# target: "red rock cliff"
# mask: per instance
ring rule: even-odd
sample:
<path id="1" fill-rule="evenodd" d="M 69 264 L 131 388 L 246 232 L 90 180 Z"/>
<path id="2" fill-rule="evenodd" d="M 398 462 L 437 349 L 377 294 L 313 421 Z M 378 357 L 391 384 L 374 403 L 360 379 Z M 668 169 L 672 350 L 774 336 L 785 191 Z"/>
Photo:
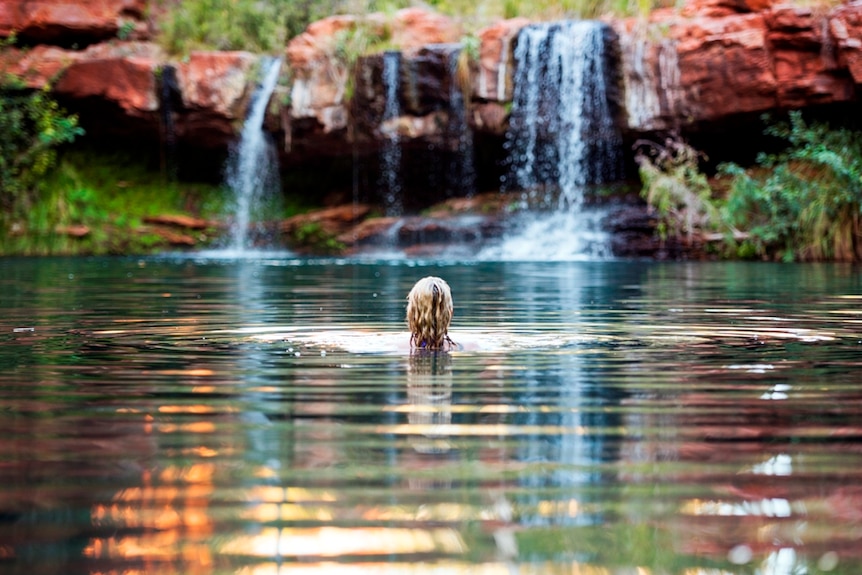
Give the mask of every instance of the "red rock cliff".
<path id="1" fill-rule="evenodd" d="M 856 0 L 826 11 L 773 3 L 769 0 L 694 0 L 681 10 L 660 10 L 648 18 L 610 21 L 618 37 L 625 129 L 630 135 L 676 127 L 690 127 L 758 112 L 857 101 L 862 77 L 862 2 Z M 235 134 L 255 80 L 257 55 L 241 52 L 198 52 L 181 61 L 167 56 L 153 41 L 146 0 L 107 0 L 76 2 L 65 0 L 0 0 L 0 36 L 15 32 L 32 48 L 4 50 L 0 67 L 20 76 L 34 89 L 48 83 L 71 109 L 84 111 L 83 123 L 90 134 L 159 135 L 168 103 L 178 138 L 196 147 L 224 146 Z M 372 144 L 380 131 L 372 114 L 383 90 L 375 76 L 374 58 L 361 59 L 358 66 L 350 69 L 334 55 L 335 35 L 358 24 L 354 17 L 334 17 L 312 24 L 305 33 L 291 40 L 285 50 L 285 76 L 291 83 L 273 103 L 268 127 L 282 134 L 283 157 L 300 162 L 312 155 L 349 155 L 356 140 Z M 414 9 L 399 11 L 387 26 L 391 42 L 402 49 L 402 117 L 396 123 L 406 143 L 442 137 L 451 78 L 443 60 L 452 49 L 441 47 L 461 40 L 461 31 L 453 21 L 427 11 Z M 512 52 L 519 30 L 529 22 L 519 19 L 500 22 L 478 34 L 478 58 L 472 62 L 469 119 L 476 131 L 497 137 L 505 130 L 512 78 Z M 382 14 L 364 17 L 363 26 L 384 25 Z M 166 76 L 177 79 L 166 87 Z M 353 89 L 353 108 L 347 105 Z"/>
<path id="2" fill-rule="evenodd" d="M 858 98 L 862 2 L 845 3 L 827 14 L 791 5 L 751 5 L 744 3 L 724 3 L 705 0 L 690 3 L 682 12 L 658 11 L 647 21 L 627 20 L 613 23 L 620 38 L 629 128 L 636 131 L 670 128 L 720 120 L 742 114 L 854 101 Z"/>

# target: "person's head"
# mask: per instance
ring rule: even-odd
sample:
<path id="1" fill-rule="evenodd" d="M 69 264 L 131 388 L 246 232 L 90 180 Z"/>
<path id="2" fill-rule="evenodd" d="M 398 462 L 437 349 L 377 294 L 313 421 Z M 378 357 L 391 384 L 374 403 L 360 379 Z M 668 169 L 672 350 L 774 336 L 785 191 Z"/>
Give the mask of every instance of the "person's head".
<path id="1" fill-rule="evenodd" d="M 411 347 L 415 347 L 435 350 L 443 348 L 449 340 L 447 336 L 448 330 L 453 314 L 453 304 L 450 287 L 443 279 L 432 276 L 428 276 L 419 280 L 410 291 L 407 297 L 408 301 L 406 318 L 411 337 L 410 341 Z"/>

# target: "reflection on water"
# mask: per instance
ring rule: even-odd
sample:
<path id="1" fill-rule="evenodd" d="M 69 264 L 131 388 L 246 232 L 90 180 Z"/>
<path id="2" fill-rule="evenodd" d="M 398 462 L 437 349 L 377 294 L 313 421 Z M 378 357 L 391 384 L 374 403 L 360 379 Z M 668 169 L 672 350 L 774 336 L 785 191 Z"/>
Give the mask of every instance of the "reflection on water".
<path id="1" fill-rule="evenodd" d="M 419 349 L 410 353 L 406 380 L 408 405 L 404 406 L 407 416 L 407 430 L 422 431 L 424 439 L 415 439 L 412 446 L 416 452 L 422 454 L 446 453 L 450 448 L 447 436 L 437 434 L 445 432 L 452 422 L 452 356 L 445 352 L 433 352 Z"/>
<path id="2" fill-rule="evenodd" d="M 0 566 L 12 573 L 429 573 L 859 573 L 862 563 L 862 274 L 857 267 L 718 264 L 575 263 L 427 264 L 304 262 L 274 257 L 246 262 L 101 259 L 0 261 Z M 456 302 L 455 328 L 482 341 L 481 351 L 409 354 L 392 345 L 403 331 L 404 297 L 416 278 L 433 273 L 448 279 Z"/>

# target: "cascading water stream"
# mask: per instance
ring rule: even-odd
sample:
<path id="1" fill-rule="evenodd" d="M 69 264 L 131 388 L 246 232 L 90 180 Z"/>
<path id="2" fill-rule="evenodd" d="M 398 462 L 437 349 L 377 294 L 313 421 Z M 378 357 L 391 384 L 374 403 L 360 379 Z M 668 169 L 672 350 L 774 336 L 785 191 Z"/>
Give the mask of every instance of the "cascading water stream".
<path id="1" fill-rule="evenodd" d="M 261 62 L 261 70 L 262 80 L 252 97 L 247 117 L 243 126 L 239 142 L 231 151 L 225 170 L 226 183 L 234 195 L 232 203 L 234 218 L 231 228 L 231 243 L 226 250 L 239 256 L 250 247 L 249 233 L 253 215 L 265 197 L 276 192 L 279 186 L 279 177 L 277 155 L 273 144 L 267 133 L 262 128 L 267 105 L 277 82 L 281 66 L 281 60 L 276 58 L 264 58 Z"/>
<path id="2" fill-rule="evenodd" d="M 588 259 L 603 258 L 609 255 L 608 240 L 600 225 L 603 214 L 584 209 L 584 193 L 587 186 L 619 179 L 621 175 L 621 138 L 616 126 L 609 101 L 609 70 L 606 43 L 606 24 L 589 21 L 567 21 L 529 25 L 519 33 L 515 54 L 516 65 L 513 104 L 506 144 L 509 154 L 509 173 L 502 188 L 507 191 L 521 190 L 528 212 L 500 245 L 485 250 L 482 257 L 505 259 Z"/>
<path id="3" fill-rule="evenodd" d="M 169 181 L 175 181 L 177 177 L 177 164 L 176 160 L 177 148 L 176 130 L 174 120 L 174 100 L 179 98 L 179 89 L 175 66 L 167 65 L 162 68 L 160 91 L 160 101 L 162 137 L 163 142 L 162 153 L 162 168 Z"/>
<path id="4" fill-rule="evenodd" d="M 473 136 L 467 117 L 467 108 L 464 94 L 459 78 L 459 63 L 462 47 L 448 53 L 449 101 L 447 132 L 447 138 L 457 143 L 447 174 L 447 187 L 451 190 L 467 197 L 473 196 L 475 189 L 475 179 Z"/>
<path id="5" fill-rule="evenodd" d="M 385 136 L 380 154 L 381 184 L 383 197 L 387 216 L 400 216 L 403 212 L 403 205 L 401 195 L 401 147 L 398 129 L 398 119 L 400 115 L 399 90 L 400 86 L 400 73 L 401 53 L 396 51 L 387 51 L 383 57 L 383 72 L 382 77 L 385 90 L 385 104 L 381 126 Z"/>

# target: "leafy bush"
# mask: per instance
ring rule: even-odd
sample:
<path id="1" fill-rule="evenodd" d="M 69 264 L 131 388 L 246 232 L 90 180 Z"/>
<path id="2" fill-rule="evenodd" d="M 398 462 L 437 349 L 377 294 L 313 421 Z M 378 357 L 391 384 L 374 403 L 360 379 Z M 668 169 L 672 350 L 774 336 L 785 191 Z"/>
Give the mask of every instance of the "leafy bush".
<path id="1" fill-rule="evenodd" d="M 67 114 L 50 96 L 48 85 L 43 90 L 33 91 L 24 89 L 19 80 L 3 71 L 0 75 L 0 131 L 3 135 L 0 139 L 0 208 L 6 218 L 14 218 L 25 212 L 38 196 L 41 181 L 55 164 L 58 146 L 70 142 L 83 133 L 76 116 Z"/>
<path id="2" fill-rule="evenodd" d="M 323 226 L 318 222 L 309 222 L 303 224 L 294 231 L 292 235 L 293 243 L 298 247 L 304 248 L 314 253 L 323 254 L 334 254 L 342 252 L 346 246 L 333 235 L 325 230 Z"/>
<path id="3" fill-rule="evenodd" d="M 754 255 L 764 256 L 774 252 L 786 261 L 799 260 L 807 261 L 820 260 L 862 261 L 862 134 L 845 129 L 834 130 L 824 123 L 806 124 L 800 112 L 792 112 L 788 120 L 767 128 L 765 134 L 785 139 L 789 144 L 788 149 L 780 154 L 761 154 L 757 159 L 765 174 L 758 178 L 734 164 L 723 165 L 721 170 L 732 177 L 731 189 L 724 210 L 724 217 L 732 225 L 747 230 L 750 236 L 743 248 Z"/>
<path id="4" fill-rule="evenodd" d="M 263 2 L 256 0 L 191 0 L 173 2 L 161 25 L 161 43 L 170 53 L 183 54 L 199 49 L 238 50 L 242 49 L 260 52 L 274 52 L 284 46 L 286 29 L 283 23 L 291 0 L 274 0 Z"/>
<path id="5" fill-rule="evenodd" d="M 705 175 L 699 169 L 701 154 L 677 136 L 666 138 L 664 145 L 642 140 L 636 143 L 636 158 L 642 183 L 641 194 L 650 206 L 657 211 L 659 218 L 659 232 L 663 238 L 669 235 L 681 237 L 684 233 L 690 242 L 695 229 L 716 229 L 720 224 L 720 213 L 712 198 L 712 190 Z"/>

